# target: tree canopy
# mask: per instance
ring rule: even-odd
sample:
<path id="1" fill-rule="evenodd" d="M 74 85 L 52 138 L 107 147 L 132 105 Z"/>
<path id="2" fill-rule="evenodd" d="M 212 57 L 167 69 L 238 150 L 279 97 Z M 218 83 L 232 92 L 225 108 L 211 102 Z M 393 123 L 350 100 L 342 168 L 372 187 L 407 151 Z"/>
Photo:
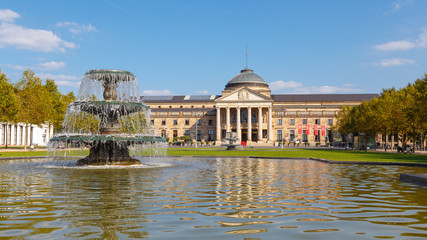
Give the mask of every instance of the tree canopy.
<path id="1" fill-rule="evenodd" d="M 66 111 L 68 105 L 76 99 L 73 92 L 64 95 L 60 93 L 54 80 L 47 79 L 44 85 L 42 80 L 36 76 L 34 72 L 28 69 L 23 72 L 20 80 L 15 84 L 10 83 L 5 74 L 0 71 L 0 122 L 8 122 L 12 123 L 17 122 L 25 123 L 28 126 L 33 124 L 37 125 L 46 124 L 53 127 L 56 131 L 62 129 L 62 123 L 64 119 Z M 26 137 L 28 134 L 28 130 L 26 127 L 25 131 Z M 24 141 L 24 146 L 26 146 L 28 142 Z"/>
<path id="2" fill-rule="evenodd" d="M 13 85 L 11 84 L 5 74 L 0 71 L 0 122 L 15 122 L 17 119 L 19 104 L 17 97 L 15 93 Z"/>
<path id="3" fill-rule="evenodd" d="M 395 88 L 387 89 L 383 89 L 383 91 L 378 97 L 371 100 L 362 102 L 361 104 L 353 107 L 346 106 L 341 108 L 340 112 L 337 116 L 337 123 L 334 129 L 343 134 L 353 133 L 356 134 L 364 133 L 370 135 L 380 133 L 384 135 L 394 134 L 398 135 L 403 145 L 406 145 L 407 140 L 411 140 L 418 143 L 422 136 L 424 141 L 427 130 L 427 74 L 424 77 L 416 80 L 413 84 L 409 84 L 404 88 L 397 90 Z"/>

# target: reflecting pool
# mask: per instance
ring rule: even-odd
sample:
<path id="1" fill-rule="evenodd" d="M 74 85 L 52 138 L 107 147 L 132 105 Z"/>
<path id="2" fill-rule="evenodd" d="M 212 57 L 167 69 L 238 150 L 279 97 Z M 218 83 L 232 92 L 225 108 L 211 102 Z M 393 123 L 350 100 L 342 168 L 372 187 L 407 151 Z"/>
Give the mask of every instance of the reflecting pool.
<path id="1" fill-rule="evenodd" d="M 135 167 L 76 167 L 75 161 L 23 160 L 0 160 L 0 239 L 143 239 L 329 239 L 427 239 L 427 186 L 399 181 L 399 173 L 416 173 L 427 172 L 426 168 L 394 166 L 356 165 L 336 165 L 307 160 L 291 160 L 244 158 L 188 158 L 149 159 L 146 165 Z"/>

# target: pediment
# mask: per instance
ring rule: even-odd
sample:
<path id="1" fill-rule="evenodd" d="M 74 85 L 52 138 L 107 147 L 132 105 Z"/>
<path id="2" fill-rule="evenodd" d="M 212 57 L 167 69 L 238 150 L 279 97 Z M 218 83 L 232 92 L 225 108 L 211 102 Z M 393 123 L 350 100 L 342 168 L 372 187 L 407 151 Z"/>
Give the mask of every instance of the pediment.
<path id="1" fill-rule="evenodd" d="M 252 101 L 256 102 L 260 102 L 267 101 L 271 103 L 272 99 L 264 95 L 245 87 L 244 87 L 237 89 L 230 93 L 219 98 L 214 101 L 219 102 L 252 102 Z"/>

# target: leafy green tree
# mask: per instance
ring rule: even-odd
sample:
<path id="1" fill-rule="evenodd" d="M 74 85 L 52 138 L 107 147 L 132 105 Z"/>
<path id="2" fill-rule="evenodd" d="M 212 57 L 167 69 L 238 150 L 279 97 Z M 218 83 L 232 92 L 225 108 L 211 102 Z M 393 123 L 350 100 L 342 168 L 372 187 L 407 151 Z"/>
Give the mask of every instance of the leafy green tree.
<path id="1" fill-rule="evenodd" d="M 416 143 L 419 139 L 423 143 L 426 136 L 422 134 L 427 131 L 427 75 L 422 79 L 417 79 L 414 84 L 410 84 L 406 87 L 398 90 L 394 88 L 388 89 L 384 89 L 378 98 L 363 102 L 359 105 L 352 107 L 342 107 L 340 112 L 337 116 L 337 125 L 333 128 L 343 134 L 353 133 L 358 134 L 364 133 L 369 137 L 375 137 L 378 132 L 385 136 L 392 134 L 397 134 L 404 149 L 409 139 Z"/>
<path id="2" fill-rule="evenodd" d="M 75 101 L 75 97 L 73 92 L 68 93 L 67 95 L 63 95 L 58 89 L 57 85 L 55 84 L 54 80 L 46 79 L 45 88 L 47 89 L 49 97 L 50 97 L 52 106 L 48 109 L 50 110 L 49 115 L 49 121 L 48 119 L 49 128 L 50 130 L 50 126 L 53 126 L 55 132 L 61 131 L 67 108 L 70 103 Z"/>
<path id="3" fill-rule="evenodd" d="M 12 122 L 16 122 L 17 118 L 17 114 L 19 109 L 19 103 L 12 84 L 9 81 L 5 74 L 0 71 L 0 122 L 3 122 L 7 123 Z M 7 149 L 7 136 L 5 144 L 5 145 Z M 7 131 L 7 127 L 6 126 L 5 131 Z M 4 133 L 7 135 L 7 132 Z"/>
<path id="4" fill-rule="evenodd" d="M 43 85 L 41 79 L 35 75 L 35 73 L 29 69 L 24 71 L 20 80 L 16 85 L 18 96 L 21 104 L 20 109 L 18 113 L 18 121 L 26 124 L 25 131 L 24 149 L 26 150 L 28 135 L 29 126 L 32 124 L 40 125 L 48 122 L 50 114 L 50 108 L 52 104 L 48 91 Z"/>
<path id="5" fill-rule="evenodd" d="M 146 128 L 147 130 L 147 124 L 145 115 L 142 111 L 137 113 L 131 114 L 123 116 L 119 119 L 120 125 L 120 129 L 122 132 L 132 134 L 143 133 Z"/>
<path id="6" fill-rule="evenodd" d="M 48 95 L 51 101 L 51 105 L 49 108 L 48 122 L 49 126 L 49 135 L 50 133 L 50 129 L 52 125 L 55 130 L 62 124 L 63 118 L 65 115 L 65 111 L 63 111 L 63 108 L 64 104 L 61 100 L 61 98 L 62 94 L 58 91 L 58 88 L 54 81 L 55 80 L 46 79 L 45 87 L 48 93 Z"/>
<path id="7" fill-rule="evenodd" d="M 405 97 L 405 105 L 403 111 L 405 115 L 406 119 L 406 135 L 415 143 L 419 141 L 422 133 L 426 128 L 426 114 L 427 102 L 426 104 L 427 80 L 425 75 L 423 79 L 417 79 L 414 84 L 410 84 L 405 88 L 401 90 Z M 422 138 L 421 142 L 424 140 Z"/>
<path id="8" fill-rule="evenodd" d="M 97 132 L 99 132 L 100 128 L 100 119 L 93 115 L 85 112 L 76 112 L 72 113 L 69 113 L 64 121 L 64 130 L 69 133 L 89 134 Z"/>

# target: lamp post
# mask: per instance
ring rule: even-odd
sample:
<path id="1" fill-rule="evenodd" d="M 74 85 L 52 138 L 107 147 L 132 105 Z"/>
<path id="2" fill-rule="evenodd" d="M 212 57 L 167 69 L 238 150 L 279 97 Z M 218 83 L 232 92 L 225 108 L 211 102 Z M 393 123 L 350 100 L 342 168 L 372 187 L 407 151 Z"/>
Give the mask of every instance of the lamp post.
<path id="1" fill-rule="evenodd" d="M 284 123 L 283 125 L 283 121 L 284 109 L 281 113 L 281 119 L 282 129 L 281 144 L 281 148 L 283 149 L 284 148 L 283 144 L 283 140 L 284 132 L 283 127 Z"/>
<path id="2" fill-rule="evenodd" d="M 199 112 L 194 112 L 194 116 L 196 117 L 196 128 L 195 139 L 196 140 L 195 144 L 195 148 L 198 148 L 198 138 L 197 140 L 198 134 L 197 128 L 198 124 L 198 121 L 197 117 L 201 115 L 201 113 Z"/>

